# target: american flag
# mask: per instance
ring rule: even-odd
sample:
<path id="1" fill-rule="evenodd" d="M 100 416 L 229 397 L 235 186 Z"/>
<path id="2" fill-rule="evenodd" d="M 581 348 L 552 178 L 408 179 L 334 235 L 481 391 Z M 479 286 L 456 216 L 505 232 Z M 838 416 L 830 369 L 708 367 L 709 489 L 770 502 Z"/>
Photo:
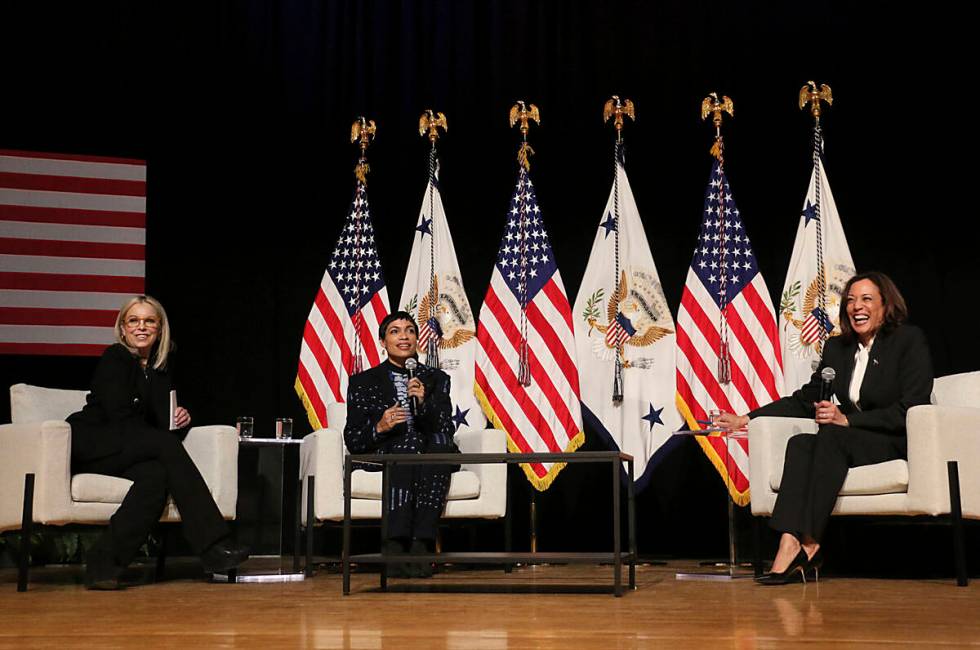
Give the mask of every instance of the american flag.
<path id="1" fill-rule="evenodd" d="M 146 170 L 145 161 L 102 157 L 0 150 L 0 354 L 76 355 L 97 356 L 113 341 L 116 313 L 127 298 L 144 292 L 145 262 Z"/>
<path id="2" fill-rule="evenodd" d="M 419 325 L 420 330 L 418 336 L 418 351 L 424 351 L 430 339 L 435 338 L 438 340 L 443 334 L 441 327 L 437 319 L 433 317 L 426 319 L 422 319 Z"/>
<path id="3" fill-rule="evenodd" d="M 552 452 L 575 451 L 583 442 L 579 384 L 575 359 L 573 325 L 571 310 L 528 173 L 521 167 L 498 256 L 479 317 L 475 391 L 487 417 L 508 435 L 510 449 L 515 452 Z M 539 490 L 546 490 L 565 464 L 524 464 L 523 468 L 530 482 Z M 530 381 L 525 384 L 520 381 L 524 340 Z"/>
<path id="4" fill-rule="evenodd" d="M 309 315 L 304 331 L 295 388 L 306 409 L 311 426 L 316 430 L 327 426 L 326 404 L 345 402 L 349 376 L 378 364 L 381 360 L 381 349 L 377 334 L 379 324 L 389 312 L 389 303 L 370 216 L 366 186 L 359 180 L 346 222 L 334 248 Z"/>
<path id="5" fill-rule="evenodd" d="M 833 331 L 834 327 L 827 314 L 820 307 L 816 307 L 809 313 L 802 326 L 800 337 L 804 343 L 811 344 L 819 339 L 823 339 Z"/>
<path id="6" fill-rule="evenodd" d="M 721 163 L 716 160 L 705 195 L 704 216 L 692 263 L 687 276 L 677 320 L 677 404 L 691 429 L 701 429 L 697 420 L 707 420 L 710 408 L 742 414 L 779 398 L 782 391 L 782 365 L 776 321 L 768 290 L 758 267 Z M 748 464 L 748 444 L 744 438 L 728 440 L 717 437 L 697 437 L 698 441 L 724 479 L 735 502 L 742 506 L 749 502 Z M 730 360 L 730 383 L 719 382 L 719 357 L 726 342 Z"/>
<path id="7" fill-rule="evenodd" d="M 627 316 L 619 312 L 614 320 L 609 323 L 606 333 L 605 340 L 606 344 L 611 348 L 617 348 L 626 342 L 637 332 Z"/>

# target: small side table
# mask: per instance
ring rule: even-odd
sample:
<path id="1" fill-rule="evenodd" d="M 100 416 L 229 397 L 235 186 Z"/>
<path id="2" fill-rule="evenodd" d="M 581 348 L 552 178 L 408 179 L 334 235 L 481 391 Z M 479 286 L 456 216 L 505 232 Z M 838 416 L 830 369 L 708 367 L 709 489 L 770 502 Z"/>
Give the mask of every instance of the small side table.
<path id="1" fill-rule="evenodd" d="M 306 575 L 292 567 L 284 568 L 283 546 L 285 515 L 283 475 L 287 448 L 298 449 L 302 439 L 253 438 L 239 438 L 239 469 L 242 469 L 242 452 L 256 454 L 256 474 L 252 477 L 239 471 L 239 496 L 243 494 L 243 489 L 256 492 L 255 507 L 243 510 L 240 498 L 238 509 L 238 539 L 251 547 L 252 557 L 235 572 L 213 575 L 216 581 L 244 583 L 303 581 Z"/>

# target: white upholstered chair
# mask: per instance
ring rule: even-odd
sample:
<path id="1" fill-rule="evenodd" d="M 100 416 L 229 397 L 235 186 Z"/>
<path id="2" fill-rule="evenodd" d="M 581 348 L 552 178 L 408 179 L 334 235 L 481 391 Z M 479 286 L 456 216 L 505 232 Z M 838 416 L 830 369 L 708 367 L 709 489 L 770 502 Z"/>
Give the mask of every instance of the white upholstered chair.
<path id="1" fill-rule="evenodd" d="M 70 474 L 71 427 L 64 419 L 70 414 L 81 409 L 85 402 L 87 391 L 53 389 L 17 384 L 10 387 L 12 423 L 0 426 L 0 532 L 21 529 L 22 539 L 29 538 L 32 525 L 107 524 L 131 486 L 129 479 L 95 474 Z M 221 513 L 228 521 L 236 518 L 238 434 L 232 426 L 216 425 L 192 427 L 183 444 L 204 478 Z M 180 521 L 176 506 L 170 500 L 161 518 L 164 523 Z M 22 553 L 18 590 L 25 591 L 27 583 L 27 553 Z"/>
<path id="2" fill-rule="evenodd" d="M 861 515 L 950 516 L 954 527 L 958 584 L 965 585 L 967 581 L 960 510 L 963 518 L 980 519 L 980 371 L 936 378 L 931 404 L 913 407 L 907 412 L 908 459 L 891 461 L 850 469 L 833 511 L 833 515 Z M 759 417 L 749 423 L 751 509 L 754 516 L 770 516 L 780 487 L 787 441 L 795 434 L 815 434 L 817 426 L 813 420 L 800 418 Z M 957 464 L 951 469 L 947 463 L 951 461 Z"/>
<path id="3" fill-rule="evenodd" d="M 346 404 L 329 404 L 327 410 L 329 428 L 319 430 L 305 437 L 301 445 L 299 474 L 302 485 L 301 522 L 310 522 L 308 507 L 312 503 L 314 526 L 326 521 L 341 522 L 344 514 L 343 483 L 344 459 L 348 453 L 342 435 L 346 422 Z M 490 519 L 505 517 L 507 510 L 507 466 L 501 463 L 465 465 L 452 475 L 443 518 Z M 380 519 L 382 473 L 355 469 L 351 478 L 351 520 Z M 493 429 L 479 431 L 463 431 L 456 434 L 455 441 L 462 453 L 503 453 L 507 452 L 505 432 Z M 305 525 L 307 536 L 307 573 L 311 571 L 310 555 L 312 526 Z M 313 484 L 312 500 L 308 491 Z"/>

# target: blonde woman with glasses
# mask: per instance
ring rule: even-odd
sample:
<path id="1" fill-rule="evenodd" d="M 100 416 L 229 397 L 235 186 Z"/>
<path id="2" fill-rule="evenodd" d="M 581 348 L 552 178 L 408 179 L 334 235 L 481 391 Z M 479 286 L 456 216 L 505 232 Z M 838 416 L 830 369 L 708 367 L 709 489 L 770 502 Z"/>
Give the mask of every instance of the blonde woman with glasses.
<path id="1" fill-rule="evenodd" d="M 229 530 L 200 473 L 181 444 L 191 424 L 191 414 L 182 407 L 176 408 L 172 431 L 170 419 L 170 393 L 173 387 L 173 344 L 166 312 L 160 302 L 143 294 L 129 299 L 120 309 L 115 324 L 116 343 L 107 348 L 98 363 L 84 409 L 68 417 L 72 430 L 72 472 L 105 474 L 129 479 L 134 482 L 112 519 L 108 529 L 86 556 L 86 586 L 91 589 L 121 589 L 119 576 L 135 556 L 164 510 L 168 494 L 172 495 L 181 514 L 183 534 L 200 556 L 207 572 L 229 571 L 248 558 L 248 550 L 231 540 Z"/>

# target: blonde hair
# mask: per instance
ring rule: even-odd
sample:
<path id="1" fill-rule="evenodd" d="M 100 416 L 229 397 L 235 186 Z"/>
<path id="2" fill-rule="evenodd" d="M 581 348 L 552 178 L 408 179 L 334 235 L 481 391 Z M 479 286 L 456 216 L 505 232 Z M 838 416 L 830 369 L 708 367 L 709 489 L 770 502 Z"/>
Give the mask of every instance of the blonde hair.
<path id="1" fill-rule="evenodd" d="M 137 304 L 148 304 L 156 313 L 159 321 L 158 338 L 151 368 L 158 369 L 165 367 L 168 355 L 174 349 L 175 345 L 171 338 L 169 323 L 166 313 L 161 303 L 153 297 L 146 295 L 138 295 L 127 300 L 120 309 L 116 321 L 115 335 L 117 341 L 135 355 L 137 351 L 129 346 L 125 339 L 125 327 L 124 322 L 127 314 L 132 307 Z"/>

